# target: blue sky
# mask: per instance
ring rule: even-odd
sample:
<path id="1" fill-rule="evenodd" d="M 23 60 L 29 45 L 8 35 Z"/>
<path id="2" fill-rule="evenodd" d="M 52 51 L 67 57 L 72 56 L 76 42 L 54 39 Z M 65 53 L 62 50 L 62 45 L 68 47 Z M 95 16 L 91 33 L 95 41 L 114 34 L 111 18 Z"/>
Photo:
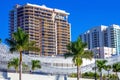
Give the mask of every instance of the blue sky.
<path id="1" fill-rule="evenodd" d="M 86 31 L 91 28 L 96 26 L 103 25 L 120 24 L 120 0 L 1 0 L 0 3 L 0 38 L 4 39 L 10 37 L 8 36 L 9 30 L 9 11 L 12 9 L 15 4 L 22 4 L 28 3 L 26 2 L 41 5 L 46 5 L 48 7 L 61 9 L 66 11 L 70 13 L 69 18 L 69 22 L 71 23 L 72 35 L 72 40 L 76 40 L 76 39 L 79 35 L 80 34 Z"/>

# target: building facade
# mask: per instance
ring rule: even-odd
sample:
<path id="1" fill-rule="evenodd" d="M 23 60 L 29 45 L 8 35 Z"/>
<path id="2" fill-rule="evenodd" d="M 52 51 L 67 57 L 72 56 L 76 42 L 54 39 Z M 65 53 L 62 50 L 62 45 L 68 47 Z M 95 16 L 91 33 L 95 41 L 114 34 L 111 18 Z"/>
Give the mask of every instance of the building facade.
<path id="1" fill-rule="evenodd" d="M 27 4 L 20 6 L 22 5 L 16 5 L 14 9 L 10 11 L 10 35 L 12 38 L 12 33 L 16 31 L 17 31 L 17 27 L 21 27 L 25 32 L 29 34 L 29 40 L 31 41 L 35 41 L 37 46 L 40 48 L 40 55 L 59 55 L 63 54 L 67 52 L 66 46 L 70 41 L 70 23 L 68 21 L 68 15 L 70 14 L 62 10 L 57 9 L 49 8 L 43 5 L 44 6 L 34 5 L 36 4 L 31 4 L 27 3 Z M 35 53 L 30 51 L 27 53 Z"/>
<path id="2" fill-rule="evenodd" d="M 115 48 L 105 47 L 97 47 L 90 50 L 95 53 L 94 57 L 97 58 L 108 58 L 114 56 L 116 53 L 116 49 Z"/>
<path id="3" fill-rule="evenodd" d="M 104 48 L 108 47 L 109 48 L 107 49 L 112 48 L 117 50 L 115 51 L 118 56 L 120 53 L 120 26 L 118 25 L 112 24 L 114 25 L 109 26 L 105 26 L 103 25 L 93 28 L 82 34 L 80 36 L 83 42 L 87 43 L 88 44 L 87 48 L 90 50 L 95 49 L 93 48 L 97 48 L 100 47 L 98 48 L 104 47 L 103 50 L 107 50 Z M 99 54 L 103 54 L 105 53 L 101 53 Z"/>

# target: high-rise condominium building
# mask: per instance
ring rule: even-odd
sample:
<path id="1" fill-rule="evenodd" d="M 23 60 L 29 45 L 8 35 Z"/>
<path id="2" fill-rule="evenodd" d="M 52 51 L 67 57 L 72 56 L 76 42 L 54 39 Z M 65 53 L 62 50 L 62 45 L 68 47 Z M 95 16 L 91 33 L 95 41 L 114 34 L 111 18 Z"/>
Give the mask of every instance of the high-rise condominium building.
<path id="1" fill-rule="evenodd" d="M 120 52 L 120 26 L 118 25 L 112 24 L 114 25 L 109 26 L 105 26 L 103 25 L 93 28 L 89 30 L 83 34 L 80 35 L 81 38 L 84 43 L 85 41 L 88 45 L 88 49 L 92 50 L 92 49 L 100 47 L 101 48 L 102 47 L 115 48 L 116 50 L 116 52 L 119 56 Z"/>
<path id="2" fill-rule="evenodd" d="M 70 14 L 62 10 L 57 9 L 49 8 L 43 5 L 44 6 L 34 5 L 36 4 L 31 4 L 27 3 L 27 4 L 20 6 L 22 5 L 16 5 L 15 8 L 10 11 L 10 36 L 13 35 L 11 34 L 17 30 L 17 27 L 21 27 L 25 32 L 29 34 L 29 40 L 31 41 L 35 41 L 37 46 L 41 49 L 40 50 L 39 54 L 44 55 L 61 55 L 67 52 L 66 46 L 70 41 L 70 23 L 68 23 L 68 15 Z M 29 50 L 29 53 L 33 53 L 35 52 L 30 52 Z"/>

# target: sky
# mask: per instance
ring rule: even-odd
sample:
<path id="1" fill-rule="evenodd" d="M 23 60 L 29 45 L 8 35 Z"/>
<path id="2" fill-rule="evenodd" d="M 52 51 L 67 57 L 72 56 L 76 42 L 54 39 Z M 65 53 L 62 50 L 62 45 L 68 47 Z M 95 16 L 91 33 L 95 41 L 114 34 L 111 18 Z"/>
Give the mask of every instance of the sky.
<path id="1" fill-rule="evenodd" d="M 120 25 L 120 0 L 0 0 L 0 39 L 1 37 L 4 43 L 4 39 L 8 38 L 9 36 L 9 12 L 12 8 L 13 10 L 14 5 L 17 4 L 23 5 L 24 4 L 29 3 L 41 5 L 46 5 L 47 7 L 61 9 L 61 10 L 65 10 L 66 12 L 70 13 L 69 18 L 69 23 L 71 23 L 71 31 L 72 41 L 76 40 L 79 35 L 92 28 L 98 26 L 102 25 L 106 25 L 108 26 L 113 24 L 117 24 Z"/>

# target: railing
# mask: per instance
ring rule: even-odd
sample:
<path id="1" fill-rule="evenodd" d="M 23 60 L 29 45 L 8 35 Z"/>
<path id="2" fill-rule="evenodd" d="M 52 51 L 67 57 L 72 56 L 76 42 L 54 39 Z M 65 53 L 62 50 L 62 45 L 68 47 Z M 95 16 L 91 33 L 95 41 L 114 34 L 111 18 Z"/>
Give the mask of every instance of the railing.
<path id="1" fill-rule="evenodd" d="M 23 54 L 23 62 L 24 60 L 26 64 L 27 63 L 30 67 L 31 66 L 31 62 L 30 61 L 34 59 L 36 59 L 41 61 L 41 63 L 42 67 L 42 68 L 34 71 L 39 72 L 41 72 L 55 74 L 66 74 L 75 73 L 76 71 L 76 67 L 74 66 L 63 66 L 65 65 L 61 66 L 56 66 L 54 65 L 55 63 L 51 61 L 46 64 L 47 63 L 43 61 L 42 62 L 41 59 L 44 58 L 45 58 L 46 61 L 48 60 L 49 61 L 49 57 L 50 58 L 52 58 L 48 56 L 48 57 L 41 56 L 43 57 L 41 58 L 40 56 L 36 55 L 27 55 Z M 0 71 L 1 69 L 8 70 L 7 67 L 7 65 L 8 61 L 14 57 L 19 57 L 19 54 L 16 53 L 12 54 L 9 52 L 8 51 L 8 47 L 3 44 L 0 44 Z M 92 69 L 95 65 L 96 64 L 92 63 L 85 66 L 83 66 L 82 65 L 81 70 L 82 73 L 87 72 L 92 70 Z M 112 63 L 120 62 L 120 56 L 118 56 L 114 57 L 105 59 L 109 61 L 108 62 L 107 64 L 114 64 Z M 64 62 L 62 63 L 57 62 L 59 63 L 57 64 L 65 64 Z M 66 64 L 73 65 L 72 63 L 68 63 Z M 53 61 L 55 57 L 52 57 L 53 59 Z M 58 57 L 56 58 L 60 58 L 62 57 Z M 12 70 L 14 70 L 13 68 Z"/>

